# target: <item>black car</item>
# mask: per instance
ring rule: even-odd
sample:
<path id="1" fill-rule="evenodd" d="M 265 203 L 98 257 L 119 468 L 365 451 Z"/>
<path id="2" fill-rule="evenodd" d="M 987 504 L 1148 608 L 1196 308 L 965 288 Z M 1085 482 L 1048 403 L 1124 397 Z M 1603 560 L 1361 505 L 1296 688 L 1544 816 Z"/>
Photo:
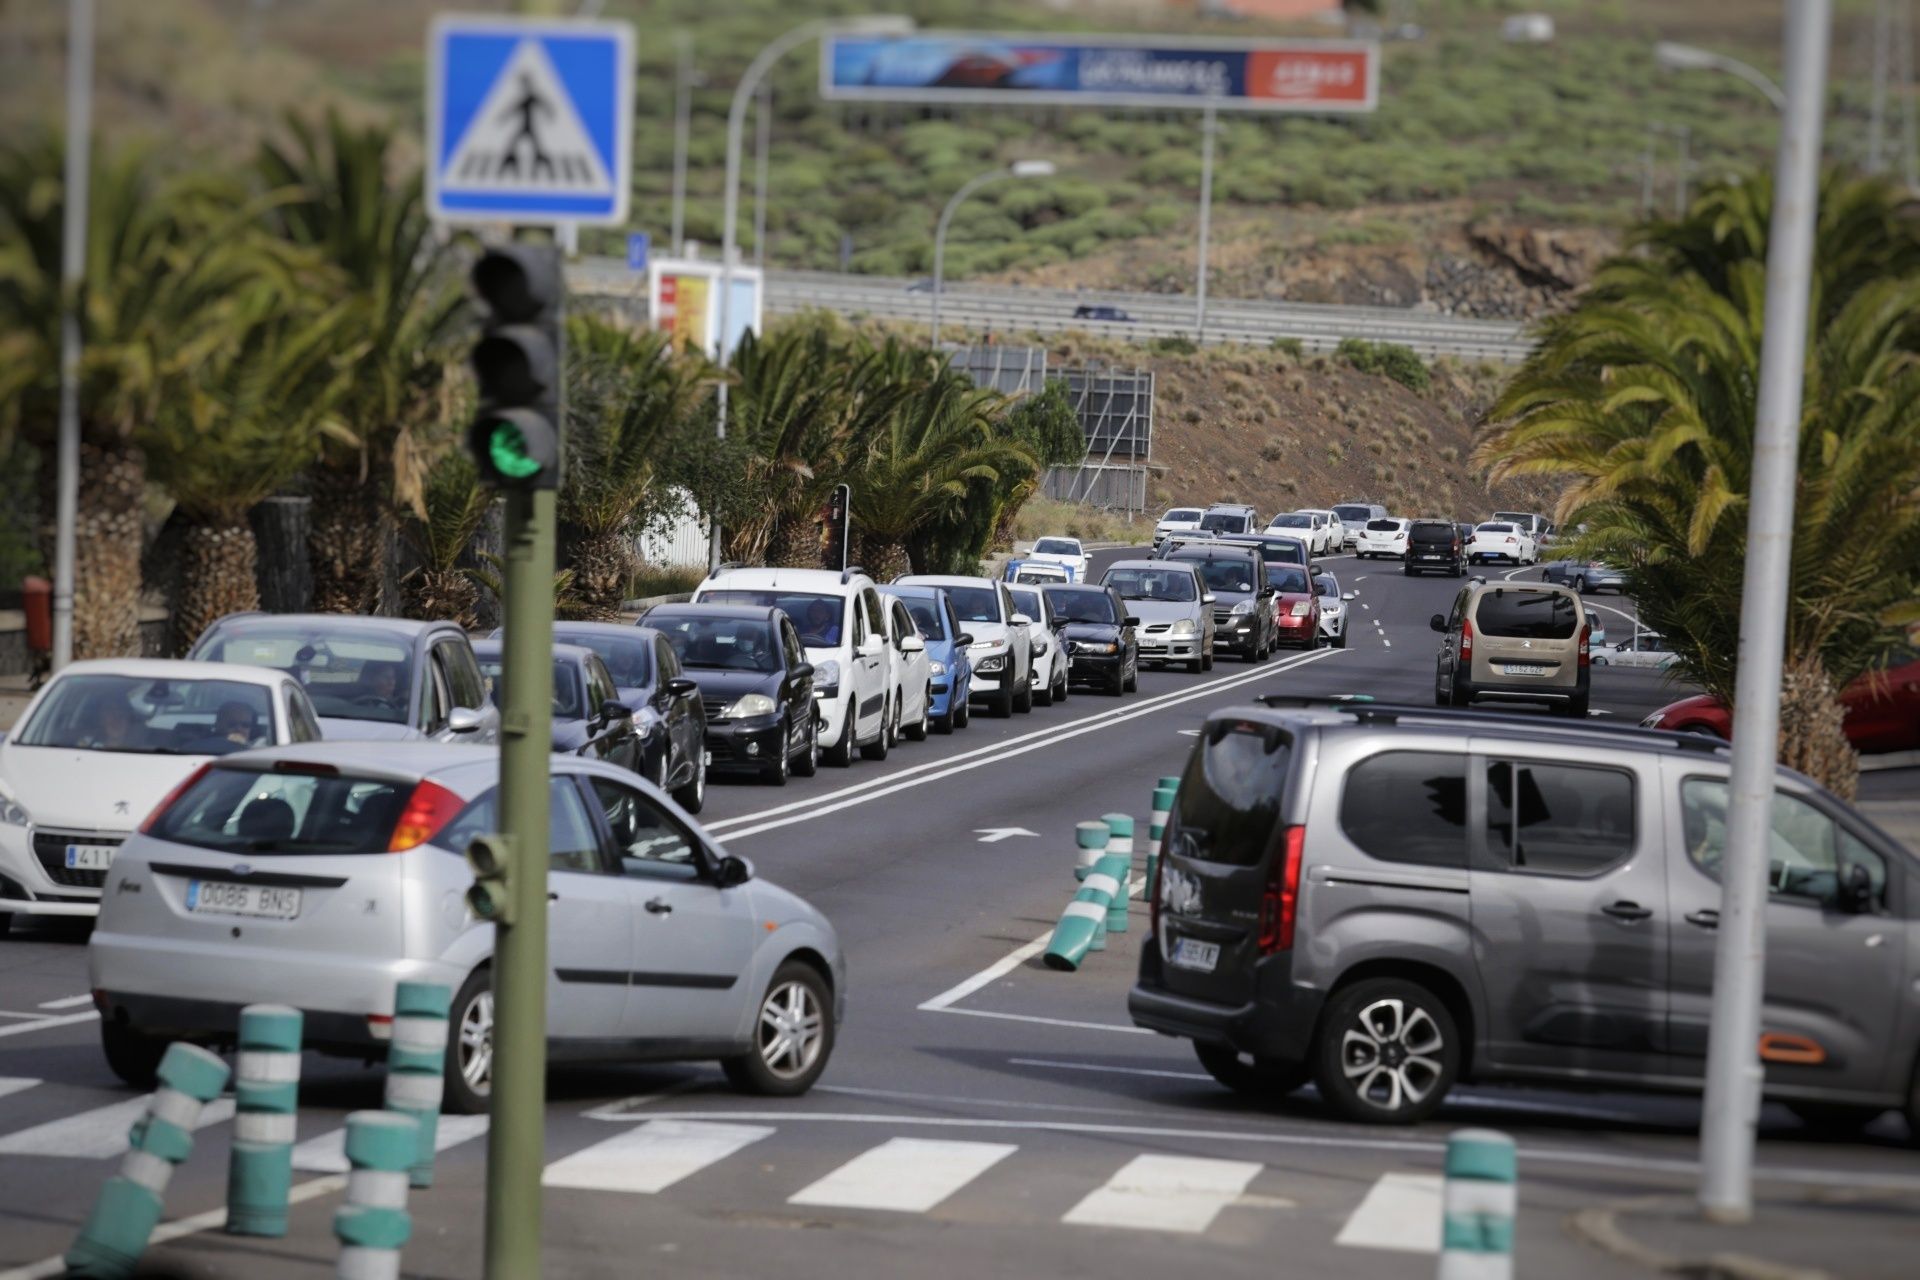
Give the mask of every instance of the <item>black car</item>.
<path id="1" fill-rule="evenodd" d="M 1058 634 L 1071 656 L 1069 679 L 1100 688 L 1115 697 L 1137 688 L 1138 676 L 1137 618 L 1129 615 L 1123 600 L 1113 588 L 1089 584 L 1044 587 L 1046 597 L 1063 624 Z"/>
<path id="2" fill-rule="evenodd" d="M 1263 556 L 1251 546 L 1220 542 L 1185 546 L 1166 558 L 1173 561 L 1194 563 L 1207 589 L 1215 598 L 1213 611 L 1217 646 L 1227 647 L 1249 663 L 1264 661 L 1278 645 L 1278 629 L 1272 604 L 1274 592 Z"/>
<path id="3" fill-rule="evenodd" d="M 1129 323 L 1133 322 L 1133 317 L 1123 309 L 1110 305 L 1082 304 L 1075 307 L 1073 318 L 1110 322 Z"/>
<path id="4" fill-rule="evenodd" d="M 635 729 L 641 739 L 642 773 L 689 813 L 701 812 L 705 791 L 706 718 L 697 683 L 684 677 L 670 644 L 653 628 L 610 623 L 556 621 L 554 625 L 555 642 L 587 647 L 598 654 L 614 681 L 617 697 L 633 711 Z"/>
<path id="5" fill-rule="evenodd" d="M 1409 524 L 1407 549 L 1404 555 L 1404 573 L 1409 576 L 1422 572 L 1439 571 L 1457 577 L 1463 573 L 1465 541 L 1458 526 L 1450 522 L 1434 519 L 1416 519 Z"/>
<path id="6" fill-rule="evenodd" d="M 755 771 L 773 785 L 785 785 L 790 774 L 813 776 L 820 758 L 819 727 L 813 703 L 813 668 L 791 619 L 778 607 L 751 605 L 670 604 L 657 606 L 645 614 L 645 624 L 663 635 L 685 675 L 698 685 L 706 719 L 706 740 L 711 768 Z"/>
<path id="7" fill-rule="evenodd" d="M 552 648 L 551 750 L 601 760 L 639 772 L 642 762 L 639 736 L 635 729 L 633 713 L 617 696 L 613 679 L 598 656 L 590 648 L 558 643 Z M 497 703 L 502 696 L 503 640 L 490 639 L 472 642 L 475 656 Z"/>

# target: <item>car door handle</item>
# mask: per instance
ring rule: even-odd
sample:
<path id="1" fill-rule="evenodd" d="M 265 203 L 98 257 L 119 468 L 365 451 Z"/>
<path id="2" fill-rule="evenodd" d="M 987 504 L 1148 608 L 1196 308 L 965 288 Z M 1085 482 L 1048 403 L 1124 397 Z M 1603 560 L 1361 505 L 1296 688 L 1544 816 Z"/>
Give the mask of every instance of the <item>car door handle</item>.
<path id="1" fill-rule="evenodd" d="M 1703 909 L 1686 914 L 1684 918 L 1688 923 L 1707 929 L 1716 929 L 1719 921 L 1719 911 L 1712 909 Z"/>
<path id="2" fill-rule="evenodd" d="M 673 906 L 661 898 L 657 897 L 648 901 L 644 905 L 647 912 L 658 915 L 672 914 Z"/>
<path id="3" fill-rule="evenodd" d="M 548 895 L 548 901 L 552 902 L 560 900 L 560 894 L 556 891 L 550 891 Z"/>
<path id="4" fill-rule="evenodd" d="M 1614 918 L 1629 921 L 1635 921 L 1648 918 L 1653 914 L 1651 910 L 1631 901 L 1619 901 L 1601 908 L 1602 912 Z"/>

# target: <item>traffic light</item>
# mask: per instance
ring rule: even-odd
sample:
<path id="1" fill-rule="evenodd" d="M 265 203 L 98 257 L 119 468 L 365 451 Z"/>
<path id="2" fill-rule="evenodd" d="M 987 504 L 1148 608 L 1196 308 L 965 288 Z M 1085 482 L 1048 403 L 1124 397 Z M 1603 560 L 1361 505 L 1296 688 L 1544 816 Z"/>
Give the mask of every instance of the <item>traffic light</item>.
<path id="1" fill-rule="evenodd" d="M 563 283 L 559 251 L 551 245 L 512 243 L 489 248 L 474 266 L 471 279 L 485 312 L 482 333 L 470 357 L 479 383 L 481 408 L 469 432 L 469 445 L 483 484 L 501 488 L 554 489 L 559 485 L 561 466 L 561 379 Z"/>
<path id="2" fill-rule="evenodd" d="M 850 487 L 841 483 L 833 489 L 828 505 L 821 512 L 822 534 L 822 566 L 835 571 L 844 571 L 847 563 Z"/>
<path id="3" fill-rule="evenodd" d="M 500 925 L 513 923 L 512 892 L 513 842 L 504 835 L 491 834 L 474 837 L 466 849 L 466 859 L 475 876 L 475 883 L 467 890 L 466 899 L 470 910 L 479 921 Z"/>

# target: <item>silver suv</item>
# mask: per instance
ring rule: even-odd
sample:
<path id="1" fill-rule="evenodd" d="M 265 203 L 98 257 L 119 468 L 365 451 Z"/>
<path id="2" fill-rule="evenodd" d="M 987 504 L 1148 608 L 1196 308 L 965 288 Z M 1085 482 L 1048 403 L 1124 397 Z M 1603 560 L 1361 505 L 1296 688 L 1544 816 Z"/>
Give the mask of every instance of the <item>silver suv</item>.
<path id="1" fill-rule="evenodd" d="M 1137 1025 L 1193 1040 L 1202 1065 L 1230 1088 L 1277 1096 L 1312 1081 L 1331 1108 L 1356 1121 L 1409 1124 L 1431 1114 L 1457 1081 L 1526 1081 L 1681 1092 L 1699 1089 L 1706 1057 L 1730 759 L 1725 746 L 1696 736 L 1490 713 L 1279 698 L 1212 714 L 1183 774 L 1151 897 L 1152 924 L 1128 1007 Z M 1852 1127 L 1897 1107 L 1920 1129 L 1920 1010 L 1909 994 L 1920 971 L 1920 859 L 1810 779 L 1781 767 L 1770 835 L 1769 957 L 1760 1051 L 1768 1093 L 1813 1123 Z"/>

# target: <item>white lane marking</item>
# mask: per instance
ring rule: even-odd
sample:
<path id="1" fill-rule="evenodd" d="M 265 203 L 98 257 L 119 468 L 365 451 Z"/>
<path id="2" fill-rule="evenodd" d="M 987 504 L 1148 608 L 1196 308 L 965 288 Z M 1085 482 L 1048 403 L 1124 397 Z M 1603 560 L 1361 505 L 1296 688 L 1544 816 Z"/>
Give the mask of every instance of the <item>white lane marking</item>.
<path id="1" fill-rule="evenodd" d="M 657 1193 L 775 1132 L 772 1127 L 716 1122 L 707 1119 L 674 1117 L 648 1120 L 630 1130 L 572 1154 L 546 1167 L 543 1186 L 647 1194 Z"/>
<path id="2" fill-rule="evenodd" d="M 344 1151 L 345 1129 L 341 1128 L 322 1133 L 295 1146 L 292 1153 L 292 1167 L 299 1171 L 326 1173 L 345 1173 L 351 1168 Z M 484 1115 L 443 1114 L 439 1117 L 435 1138 L 435 1152 L 442 1152 L 482 1135 L 488 1130 L 488 1117 Z"/>
<path id="3" fill-rule="evenodd" d="M 1223 1208 L 1237 1198 L 1263 1167 L 1259 1163 L 1151 1154 L 1137 1156 L 1062 1217 L 1063 1223 L 1189 1233 L 1204 1231 Z"/>
<path id="4" fill-rule="evenodd" d="M 1011 1144 L 896 1137 L 858 1156 L 788 1198 L 790 1204 L 925 1213 L 1019 1149 Z"/>
<path id="5" fill-rule="evenodd" d="M 15 1093 L 22 1092 L 41 1083 L 39 1079 L 32 1078 L 0 1077 L 0 1097 L 5 1097 Z"/>
<path id="6" fill-rule="evenodd" d="M 700 1078 L 694 1077 L 683 1080 L 651 1093 L 618 1100 L 593 1109 L 587 1113 L 589 1118 L 608 1120 L 623 1118 L 634 1111 L 658 1101 L 692 1092 L 708 1082 Z"/>
<path id="7" fill-rule="evenodd" d="M 1358 575 L 1352 581 L 1357 584 L 1358 582 L 1365 581 L 1369 575 Z"/>
<path id="8" fill-rule="evenodd" d="M 112 1158 L 128 1150 L 128 1130 L 146 1113 L 149 1099 L 142 1095 L 48 1122 L 0 1137 L 0 1155 L 25 1155 L 88 1159 Z M 217 1098 L 203 1107 L 195 1127 L 199 1129 L 230 1120 L 236 1107 L 232 1097 Z"/>
<path id="9" fill-rule="evenodd" d="M 1382 639 L 1382 643 L 1387 647 L 1392 647 L 1390 640 L 1386 639 L 1383 634 Z"/>
<path id="10" fill-rule="evenodd" d="M 1191 1072 L 1168 1070 L 1109 1066 L 1097 1064 L 1014 1057 L 1008 1059 L 1009 1064 L 1041 1067 L 1063 1070 L 1199 1081 L 1207 1081 L 1213 1078 L 1203 1072 Z"/>
<path id="11" fill-rule="evenodd" d="M 37 1007 L 41 1009 L 60 1009 L 79 1006 L 92 1003 L 93 998 L 90 992 L 42 1002 Z"/>
<path id="12" fill-rule="evenodd" d="M 1015 949 L 992 964 L 956 985 L 917 1006 L 920 1011 L 937 1011 L 944 1010 L 1008 973 L 1041 952 L 1051 940 L 1052 934 L 1052 930 Z"/>
<path id="13" fill-rule="evenodd" d="M 1423 1253 L 1438 1253 L 1441 1235 L 1443 1178 L 1435 1175 L 1389 1173 L 1381 1175 L 1346 1221 L 1335 1240 L 1335 1245 Z"/>
<path id="14" fill-rule="evenodd" d="M 1041 1103 L 987 1098 L 843 1086 L 816 1085 L 814 1091 L 852 1096 L 935 1103 L 947 1108 L 962 1108 L 970 1106 L 988 1106 L 1005 1109 L 1070 1112 L 1124 1116 L 1134 1118 L 1139 1115 L 1139 1107 L 1105 1107 L 1077 1104 Z"/>
<path id="15" fill-rule="evenodd" d="M 0 1037 L 12 1036 L 84 1022 L 98 1020 L 99 1014 L 94 1010 L 88 1010 L 81 1013 L 47 1017 L 34 1021 L 4 1027 L 0 1027 Z"/>
<path id="16" fill-rule="evenodd" d="M 1201 735 L 1202 730 L 1189 728 L 1176 730 L 1177 734 L 1184 736 L 1192 736 L 1197 737 Z"/>
<path id="17" fill-rule="evenodd" d="M 996 843 L 1014 837 L 1037 837 L 1039 833 L 1020 827 L 1000 828 L 975 829 L 975 834 L 981 837 L 977 842 L 982 843 Z"/>
<path id="18" fill-rule="evenodd" d="M 1365 603 L 1363 602 L 1361 606 L 1364 610 L 1370 611 L 1370 604 Z"/>
<path id="19" fill-rule="evenodd" d="M 802 811 L 805 819 L 850 806 L 836 802 L 875 791 L 869 799 L 901 789 L 900 784 L 914 780 L 933 781 L 984 763 L 990 763 L 1145 715 L 1158 710 L 1233 689 L 1297 667 L 1331 650 L 1299 655 L 1275 665 L 1267 665 L 1182 688 L 947 757 L 891 772 L 815 797 L 705 824 L 708 832 L 739 837 L 786 823 L 763 824 L 747 832 L 730 830 L 737 826 Z"/>

